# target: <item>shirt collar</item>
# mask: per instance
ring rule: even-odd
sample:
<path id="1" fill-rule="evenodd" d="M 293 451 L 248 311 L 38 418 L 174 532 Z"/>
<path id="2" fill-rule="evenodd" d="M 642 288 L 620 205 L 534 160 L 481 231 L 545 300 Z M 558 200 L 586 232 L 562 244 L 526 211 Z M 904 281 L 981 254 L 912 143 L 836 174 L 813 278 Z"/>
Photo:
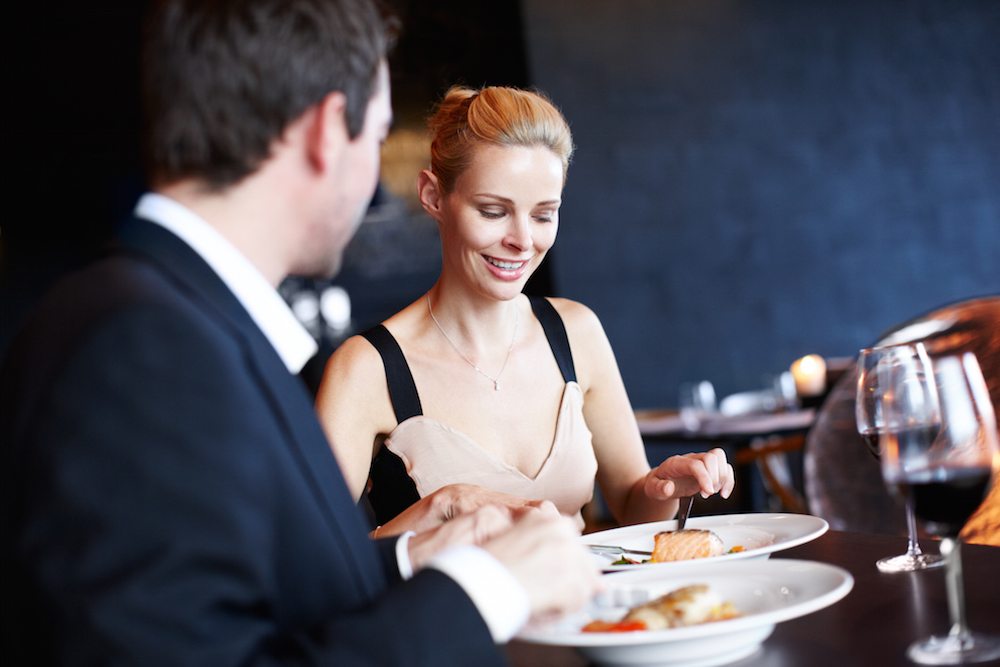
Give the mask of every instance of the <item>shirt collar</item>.
<path id="1" fill-rule="evenodd" d="M 316 342 L 300 323 L 276 290 L 247 258 L 221 234 L 201 217 L 171 198 L 155 193 L 146 193 L 140 198 L 135 210 L 136 215 L 166 228 L 190 246 L 213 270 L 237 298 L 274 348 L 290 372 L 296 375 L 318 350 Z"/>

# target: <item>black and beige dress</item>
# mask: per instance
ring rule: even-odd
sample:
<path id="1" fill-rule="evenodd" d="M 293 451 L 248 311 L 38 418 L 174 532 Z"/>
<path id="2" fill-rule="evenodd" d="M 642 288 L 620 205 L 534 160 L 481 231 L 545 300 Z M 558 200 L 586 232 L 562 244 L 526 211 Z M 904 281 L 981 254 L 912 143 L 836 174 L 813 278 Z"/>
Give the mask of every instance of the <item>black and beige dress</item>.
<path id="1" fill-rule="evenodd" d="M 405 357 L 397 342 L 382 324 L 361 334 L 379 351 L 383 361 L 390 396 L 398 423 L 379 449 L 372 466 L 368 498 L 378 524 L 386 523 L 417 500 L 446 485 L 458 483 L 471 484 L 524 498 L 549 500 L 565 515 L 573 517 L 581 529 L 583 525 L 580 509 L 592 498 L 597 465 L 590 432 L 583 417 L 583 393 L 577 381 L 571 352 L 563 321 L 547 299 L 529 296 L 533 312 L 541 324 L 565 382 L 554 434 L 547 457 L 536 475 L 531 477 L 485 450 L 469 436 L 441 421 L 423 415 L 418 393 Z"/>

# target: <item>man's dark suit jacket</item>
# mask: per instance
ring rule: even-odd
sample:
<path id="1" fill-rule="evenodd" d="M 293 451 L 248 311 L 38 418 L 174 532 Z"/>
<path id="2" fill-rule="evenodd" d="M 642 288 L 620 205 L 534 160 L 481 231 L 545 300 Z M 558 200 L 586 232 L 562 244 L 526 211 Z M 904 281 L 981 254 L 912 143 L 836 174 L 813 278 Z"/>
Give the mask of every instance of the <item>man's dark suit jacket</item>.
<path id="1" fill-rule="evenodd" d="M 0 431 L 4 450 L 4 654 L 26 664 L 232 665 L 241 664 L 492 664 L 502 661 L 475 606 L 452 578 L 428 569 L 406 582 L 400 581 L 392 541 L 371 542 L 300 380 L 291 374 L 232 293 L 200 257 L 169 232 L 149 222 L 134 220 L 125 228 L 119 248 L 94 266 L 65 280 L 43 304 L 11 348 L 2 375 Z"/>

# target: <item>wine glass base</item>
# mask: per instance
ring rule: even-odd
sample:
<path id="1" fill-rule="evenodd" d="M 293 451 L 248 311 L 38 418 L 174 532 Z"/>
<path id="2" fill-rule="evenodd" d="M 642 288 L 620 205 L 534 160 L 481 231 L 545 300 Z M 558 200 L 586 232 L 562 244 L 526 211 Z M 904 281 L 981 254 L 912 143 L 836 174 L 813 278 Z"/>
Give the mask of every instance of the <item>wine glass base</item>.
<path id="1" fill-rule="evenodd" d="M 942 556 L 937 554 L 919 554 L 913 555 L 908 553 L 897 556 L 880 559 L 876 564 L 879 571 L 888 573 L 918 571 L 938 567 L 944 565 L 944 560 Z"/>
<path id="2" fill-rule="evenodd" d="M 962 636 L 952 635 L 941 637 L 932 637 L 912 644 L 906 654 L 913 662 L 933 665 L 979 663 L 1000 659 L 1000 636 L 969 632 Z"/>

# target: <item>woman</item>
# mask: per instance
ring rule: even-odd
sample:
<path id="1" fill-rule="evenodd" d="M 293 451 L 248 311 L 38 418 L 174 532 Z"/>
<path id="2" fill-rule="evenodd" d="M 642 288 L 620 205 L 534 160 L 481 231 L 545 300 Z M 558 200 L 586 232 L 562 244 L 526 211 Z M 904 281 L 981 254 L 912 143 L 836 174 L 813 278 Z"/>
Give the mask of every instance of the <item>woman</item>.
<path id="1" fill-rule="evenodd" d="M 346 341 L 329 360 L 316 405 L 352 492 L 360 498 L 371 476 L 370 497 L 382 535 L 421 527 L 483 503 L 533 504 L 522 499 L 550 501 L 581 524 L 580 508 L 591 499 L 595 476 L 611 513 L 622 524 L 669 518 L 676 513 L 680 496 L 731 493 L 735 478 L 722 450 L 671 457 L 651 471 L 615 358 L 598 318 L 584 305 L 565 299 L 529 299 L 521 291 L 556 239 L 561 194 L 573 148 L 569 127 L 559 111 L 539 93 L 491 86 L 478 91 L 462 88 L 450 89 L 430 121 L 432 165 L 418 176 L 418 194 L 424 210 L 438 222 L 442 246 L 442 271 L 431 291 L 371 331 Z"/>

